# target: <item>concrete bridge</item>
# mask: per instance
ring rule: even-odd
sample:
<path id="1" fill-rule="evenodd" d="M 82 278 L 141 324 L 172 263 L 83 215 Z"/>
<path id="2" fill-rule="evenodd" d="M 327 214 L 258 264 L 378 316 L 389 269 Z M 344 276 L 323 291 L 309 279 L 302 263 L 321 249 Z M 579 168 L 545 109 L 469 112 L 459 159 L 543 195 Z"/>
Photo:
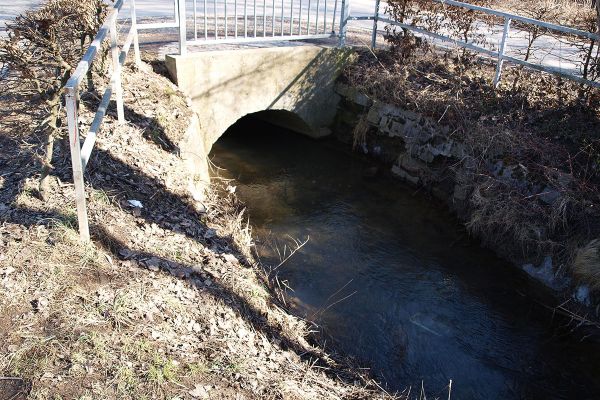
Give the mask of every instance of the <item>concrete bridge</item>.
<path id="1" fill-rule="evenodd" d="M 242 117 L 254 113 L 271 123 L 316 138 L 328 135 L 336 113 L 339 97 L 334 90 L 334 83 L 344 65 L 350 60 L 352 52 L 348 49 L 310 45 L 207 51 L 165 57 L 168 71 L 181 90 L 192 99 L 192 106 L 198 117 L 189 129 L 181 146 L 181 155 L 188 163 L 190 171 L 194 171 L 196 186 L 203 186 L 208 180 L 208 154 L 212 146 L 227 129 Z M 201 193 L 201 187 L 197 187 L 196 193 Z"/>

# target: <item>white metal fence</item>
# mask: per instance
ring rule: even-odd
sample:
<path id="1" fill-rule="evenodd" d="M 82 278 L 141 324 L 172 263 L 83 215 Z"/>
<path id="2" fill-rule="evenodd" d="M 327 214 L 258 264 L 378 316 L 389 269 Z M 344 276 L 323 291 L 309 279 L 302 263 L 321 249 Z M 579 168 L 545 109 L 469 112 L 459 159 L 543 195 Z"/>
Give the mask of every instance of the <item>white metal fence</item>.
<path id="1" fill-rule="evenodd" d="M 535 26 L 559 33 L 576 36 L 584 40 L 590 41 L 591 51 L 597 54 L 600 50 L 600 35 L 566 26 L 558 25 L 492 9 L 452 0 L 429 0 L 446 6 L 476 11 L 487 15 L 501 18 L 504 22 L 500 42 L 497 50 L 484 47 L 474 43 L 470 43 L 441 34 L 429 31 L 421 27 L 406 23 L 401 23 L 391 19 L 384 13 L 380 12 L 379 5 L 379 0 L 376 0 L 375 9 L 373 16 L 349 16 L 348 20 L 373 20 L 372 49 L 376 46 L 378 22 L 400 27 L 445 43 L 465 48 L 495 58 L 497 62 L 493 85 L 497 87 L 500 82 L 504 62 L 508 62 L 543 72 L 561 76 L 594 87 L 600 88 L 600 82 L 588 79 L 572 72 L 552 67 L 539 62 L 534 62 L 518 58 L 507 54 L 507 50 L 510 45 L 510 36 L 511 24 L 514 20 L 526 26 Z"/>
<path id="2" fill-rule="evenodd" d="M 122 68 L 124 64 L 131 45 L 134 44 L 136 64 L 140 65 L 140 58 L 138 36 L 136 26 L 136 15 L 135 0 L 130 0 L 132 22 L 121 49 L 118 44 L 117 17 L 122 8 L 124 0 L 117 0 L 108 14 L 107 18 L 81 60 L 65 87 L 65 98 L 72 166 L 79 228 L 80 235 L 84 241 L 89 241 L 89 230 L 85 197 L 84 172 L 93 149 L 97 135 L 113 94 L 115 95 L 119 123 L 124 123 L 124 110 L 121 79 Z M 109 34 L 112 63 L 110 75 L 110 84 L 105 90 L 94 118 L 87 132 L 83 146 L 80 140 L 78 104 L 79 87 L 101 49 L 107 36 Z"/>
<path id="3" fill-rule="evenodd" d="M 194 0 L 192 8 L 193 13 L 192 20 L 193 40 L 187 44 L 202 44 L 264 41 L 275 40 L 294 40 L 320 38 L 328 38 L 335 34 L 337 20 L 338 0 Z"/>

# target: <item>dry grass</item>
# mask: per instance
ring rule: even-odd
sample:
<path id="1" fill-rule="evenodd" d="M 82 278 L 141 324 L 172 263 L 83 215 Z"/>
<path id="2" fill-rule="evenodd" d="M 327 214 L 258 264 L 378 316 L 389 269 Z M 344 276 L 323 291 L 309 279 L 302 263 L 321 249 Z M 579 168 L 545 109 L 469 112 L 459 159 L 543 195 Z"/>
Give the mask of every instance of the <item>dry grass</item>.
<path id="1" fill-rule="evenodd" d="M 344 78 L 371 98 L 417 112 L 440 124 L 449 127 L 449 139 L 465 146 L 466 153 L 463 159 L 450 161 L 447 167 L 456 182 L 470 189 L 465 221 L 470 231 L 504 256 L 518 263 L 552 254 L 556 266 L 563 269 L 572 264 L 577 249 L 600 236 L 600 157 L 600 90 L 588 90 L 582 99 L 579 85 L 546 75 L 508 67 L 502 85 L 495 91 L 491 82 L 494 66 L 484 60 L 468 59 L 451 52 L 439 52 L 428 47 L 416 47 L 409 58 L 386 52 L 379 53 L 377 59 L 367 52 L 362 53 L 358 63 L 347 68 Z M 581 281 L 595 287 L 600 284 L 599 276 L 590 268 L 578 274 Z M 518 76 L 518 85 L 512 85 Z M 559 197 L 548 199 L 550 195 Z"/>
<path id="2" fill-rule="evenodd" d="M 366 141 L 366 137 L 369 127 L 366 116 L 366 115 L 360 118 L 353 130 L 353 150 L 362 149 L 365 145 Z"/>
<path id="3" fill-rule="evenodd" d="M 600 289 L 600 240 L 596 239 L 591 241 L 577 251 L 573 264 L 573 273 L 576 279 L 583 283 L 588 284 L 592 290 L 596 290 Z"/>
<path id="4" fill-rule="evenodd" d="M 252 256 L 252 238 L 242 208 L 233 195 L 222 197 L 218 186 L 211 189 L 204 204 L 197 203 L 186 190 L 188 179 L 184 163 L 177 155 L 177 144 L 192 115 L 186 105 L 186 99 L 164 78 L 149 71 L 128 70 L 125 76 L 126 125 L 119 126 L 110 110 L 86 175 L 90 221 L 94 243 L 83 246 L 78 239 L 67 151 L 60 145 L 53 161 L 52 194 L 46 203 L 37 197 L 38 166 L 32 160 L 41 143 L 32 135 L 25 114 L 11 114 L 14 128 L 0 131 L 0 185 L 0 308 L 0 376 L 17 376 L 32 384 L 30 399 L 171 399 L 175 398 L 256 399 L 275 398 L 288 399 L 391 398 L 365 377 L 308 342 L 306 322 L 287 313 L 278 303 Z M 81 104 L 85 122 L 89 123 L 96 96 L 84 93 Z M 136 210 L 127 203 L 131 198 L 141 201 L 144 207 Z M 99 88 L 106 83 L 98 79 Z"/>

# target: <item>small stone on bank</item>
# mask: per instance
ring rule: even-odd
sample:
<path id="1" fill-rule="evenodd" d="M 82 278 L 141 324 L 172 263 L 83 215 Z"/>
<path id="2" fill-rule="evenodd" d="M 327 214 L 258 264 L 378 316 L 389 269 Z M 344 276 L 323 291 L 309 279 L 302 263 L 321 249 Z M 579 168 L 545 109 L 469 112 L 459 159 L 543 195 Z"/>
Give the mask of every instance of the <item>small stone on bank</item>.
<path id="1" fill-rule="evenodd" d="M 192 397 L 199 399 L 208 399 L 209 397 L 208 391 L 204 386 L 200 385 L 196 385 L 194 389 L 188 392 Z"/>

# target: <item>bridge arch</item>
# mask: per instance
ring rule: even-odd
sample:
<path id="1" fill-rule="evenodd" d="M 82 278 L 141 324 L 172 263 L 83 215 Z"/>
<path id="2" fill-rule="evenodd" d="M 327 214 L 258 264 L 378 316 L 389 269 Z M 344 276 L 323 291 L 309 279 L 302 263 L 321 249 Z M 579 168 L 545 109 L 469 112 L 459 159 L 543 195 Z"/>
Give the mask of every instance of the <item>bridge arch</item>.
<path id="1" fill-rule="evenodd" d="M 166 57 L 167 69 L 179 88 L 190 98 L 197 118 L 188 131 L 180 147 L 182 157 L 188 161 L 188 168 L 194 172 L 194 181 L 205 185 L 209 181 L 207 157 L 214 143 L 231 125 L 244 116 L 261 112 L 259 116 L 276 125 L 283 125 L 287 128 L 314 137 L 322 137 L 328 134 L 336 113 L 339 96 L 335 93 L 334 84 L 342 69 L 352 57 L 352 51 L 348 49 L 329 48 L 313 45 L 291 46 L 226 50 L 204 51 L 183 55 Z"/>
<path id="2" fill-rule="evenodd" d="M 264 110 L 244 115 L 226 129 L 222 134 L 224 134 L 232 127 L 243 120 L 254 119 L 262 121 L 285 129 L 291 131 L 313 137 L 315 136 L 315 132 L 313 132 L 313 128 L 300 116 L 296 112 L 280 109 L 274 110 Z"/>

